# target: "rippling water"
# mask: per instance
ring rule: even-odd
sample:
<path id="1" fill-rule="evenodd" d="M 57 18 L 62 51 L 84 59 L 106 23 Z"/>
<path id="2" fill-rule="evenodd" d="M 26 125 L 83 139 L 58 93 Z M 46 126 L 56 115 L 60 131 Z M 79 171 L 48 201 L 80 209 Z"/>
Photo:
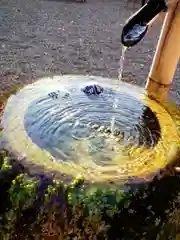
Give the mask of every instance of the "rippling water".
<path id="1" fill-rule="evenodd" d="M 27 109 L 24 116 L 24 123 L 25 129 L 32 141 L 43 149 L 47 149 L 54 157 L 63 159 L 76 161 L 81 156 L 91 156 L 97 164 L 108 164 L 107 159 L 111 160 L 119 155 L 119 150 L 125 145 L 133 144 L 138 146 L 143 144 L 150 147 L 156 144 L 160 135 L 160 127 L 154 113 L 135 98 L 131 97 L 127 94 L 118 91 L 114 91 L 110 88 L 105 88 L 101 96 L 86 96 L 80 88 L 72 87 L 67 87 L 66 91 L 62 90 L 57 90 L 57 98 L 55 99 L 45 95 L 33 101 Z M 116 108 L 114 108 L 114 99 L 116 99 Z M 133 104 L 134 108 L 131 107 Z"/>
<path id="2" fill-rule="evenodd" d="M 46 164 L 51 167 L 60 171 L 73 174 L 87 174 L 87 178 L 93 179 L 97 178 L 102 179 L 120 178 L 121 175 L 126 176 L 142 175 L 153 172 L 156 167 L 163 167 L 166 163 L 165 156 L 170 149 L 168 143 L 162 142 L 162 138 L 165 133 L 158 119 L 157 113 L 150 109 L 148 101 L 143 101 L 143 93 L 136 90 L 133 86 L 121 83 L 119 87 L 115 88 L 109 84 L 111 80 L 98 77 L 68 76 L 64 76 L 51 79 L 44 79 L 26 87 L 18 93 L 10 98 L 6 106 L 3 118 L 3 129 L 4 137 L 7 141 L 9 146 L 17 152 L 24 154 L 38 164 Z M 104 90 L 100 95 L 94 95 L 88 96 L 82 91 L 82 87 L 88 83 L 88 81 L 97 80 Z M 157 104 L 149 100 L 156 111 L 161 111 L 161 115 L 166 114 L 165 110 Z M 158 161 L 154 162 L 157 157 L 158 150 Z M 54 162 L 57 164 L 53 166 Z M 162 149 L 159 148 L 163 145 Z"/>

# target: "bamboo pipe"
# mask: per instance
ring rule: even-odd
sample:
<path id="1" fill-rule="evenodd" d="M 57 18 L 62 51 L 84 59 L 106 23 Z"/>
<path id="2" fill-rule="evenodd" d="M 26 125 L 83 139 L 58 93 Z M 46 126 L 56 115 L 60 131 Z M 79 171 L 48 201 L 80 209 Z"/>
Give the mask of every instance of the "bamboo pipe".
<path id="1" fill-rule="evenodd" d="M 175 1 L 171 2 L 168 12 L 166 14 L 157 47 L 153 61 L 148 78 L 146 85 L 147 92 L 148 96 L 160 102 L 166 101 L 168 95 L 169 89 L 173 79 L 177 66 L 180 56 L 180 0 Z"/>
<path id="2" fill-rule="evenodd" d="M 176 236 L 176 240 L 180 240 L 180 234 L 177 234 Z"/>

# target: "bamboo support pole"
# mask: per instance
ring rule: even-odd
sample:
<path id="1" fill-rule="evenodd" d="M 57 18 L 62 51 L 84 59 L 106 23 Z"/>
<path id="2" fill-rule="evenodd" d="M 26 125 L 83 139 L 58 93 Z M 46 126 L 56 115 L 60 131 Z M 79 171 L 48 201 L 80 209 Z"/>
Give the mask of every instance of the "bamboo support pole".
<path id="1" fill-rule="evenodd" d="M 175 0 L 171 5 L 167 13 L 166 14 L 157 47 L 153 61 L 148 78 L 146 85 L 148 96 L 161 102 L 165 101 L 167 98 L 170 86 L 173 80 L 174 76 L 176 70 L 180 55 L 180 0 Z"/>
<path id="2" fill-rule="evenodd" d="M 180 234 L 177 234 L 176 236 L 176 240 L 180 240 Z"/>

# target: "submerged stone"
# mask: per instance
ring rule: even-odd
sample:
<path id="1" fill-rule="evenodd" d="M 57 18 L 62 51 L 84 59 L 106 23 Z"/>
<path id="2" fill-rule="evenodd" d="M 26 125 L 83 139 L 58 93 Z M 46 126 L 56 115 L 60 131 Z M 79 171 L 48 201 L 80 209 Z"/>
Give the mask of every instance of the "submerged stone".
<path id="1" fill-rule="evenodd" d="M 87 85 L 83 88 L 82 87 L 82 91 L 88 95 L 97 95 L 101 94 L 104 90 L 103 87 L 102 87 L 97 83 L 90 83 Z"/>

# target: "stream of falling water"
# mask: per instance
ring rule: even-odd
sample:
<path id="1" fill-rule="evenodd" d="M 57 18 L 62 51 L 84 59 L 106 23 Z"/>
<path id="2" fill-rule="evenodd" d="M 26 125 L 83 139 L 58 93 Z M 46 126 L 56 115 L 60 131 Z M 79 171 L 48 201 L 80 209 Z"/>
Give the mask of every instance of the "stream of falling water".
<path id="1" fill-rule="evenodd" d="M 122 80 L 123 71 L 124 67 L 125 53 L 127 49 L 127 46 L 126 48 L 123 44 L 122 46 L 122 50 L 121 55 L 119 62 L 118 77 L 117 88 L 121 87 L 120 86 L 120 84 Z M 111 122 L 111 129 L 112 133 L 114 133 L 115 125 L 115 116 L 113 116 Z M 113 108 L 116 109 L 118 105 L 118 102 L 116 97 L 115 96 L 114 101 Z"/>
<path id="2" fill-rule="evenodd" d="M 122 47 L 122 51 L 119 63 L 118 79 L 118 88 L 120 85 L 120 83 L 122 79 L 122 76 L 124 67 L 125 53 L 127 49 L 127 47 L 123 46 Z"/>

